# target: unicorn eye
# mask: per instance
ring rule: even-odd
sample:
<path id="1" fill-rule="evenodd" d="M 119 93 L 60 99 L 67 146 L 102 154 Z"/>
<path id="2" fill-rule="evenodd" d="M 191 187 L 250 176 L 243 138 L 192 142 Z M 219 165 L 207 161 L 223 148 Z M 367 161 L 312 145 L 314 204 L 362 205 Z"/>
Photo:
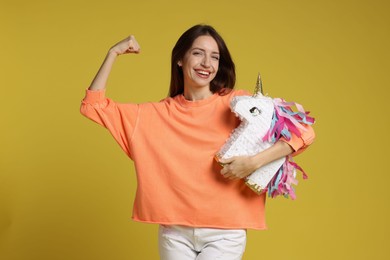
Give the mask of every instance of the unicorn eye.
<path id="1" fill-rule="evenodd" d="M 252 115 L 253 116 L 257 116 L 261 114 L 261 110 L 260 109 L 256 107 L 253 107 L 249 110 Z"/>

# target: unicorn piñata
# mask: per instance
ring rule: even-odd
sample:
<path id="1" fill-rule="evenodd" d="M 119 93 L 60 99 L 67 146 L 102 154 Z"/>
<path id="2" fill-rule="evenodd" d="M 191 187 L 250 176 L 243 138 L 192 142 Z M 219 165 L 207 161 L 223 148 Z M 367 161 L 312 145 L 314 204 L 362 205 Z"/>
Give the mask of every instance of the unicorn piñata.
<path id="1" fill-rule="evenodd" d="M 304 132 L 304 128 L 300 123 L 309 124 L 314 123 L 314 119 L 306 115 L 309 113 L 304 111 L 301 105 L 294 103 L 288 103 L 281 99 L 274 99 L 263 95 L 260 73 L 257 80 L 255 92 L 253 96 L 237 96 L 233 98 L 230 105 L 231 109 L 241 121 L 240 125 L 234 130 L 227 141 L 216 155 L 217 160 L 230 158 L 236 156 L 252 156 L 270 147 L 282 136 L 288 140 L 291 138 L 291 132 L 300 137 L 300 129 Z M 250 175 L 246 177 L 245 182 L 252 190 L 259 194 L 268 191 L 268 195 L 272 197 L 279 195 L 290 196 L 295 200 L 295 194 L 291 184 L 297 185 L 296 174 L 296 169 L 302 170 L 304 179 L 308 177 L 299 166 L 293 162 L 292 156 L 288 156 L 274 161 L 258 169 Z M 299 112 L 295 112 L 290 108 L 295 105 L 298 108 Z"/>

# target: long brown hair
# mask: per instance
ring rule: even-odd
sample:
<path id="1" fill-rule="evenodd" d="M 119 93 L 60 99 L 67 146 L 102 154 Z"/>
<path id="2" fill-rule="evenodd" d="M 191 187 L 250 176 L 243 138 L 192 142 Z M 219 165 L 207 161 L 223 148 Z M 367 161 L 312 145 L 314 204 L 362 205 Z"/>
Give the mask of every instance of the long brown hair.
<path id="1" fill-rule="evenodd" d="M 214 79 L 210 83 L 210 89 L 213 94 L 217 92 L 222 95 L 226 92 L 222 89 L 233 89 L 236 81 L 235 66 L 228 49 L 223 39 L 212 26 L 200 24 L 198 24 L 185 31 L 178 40 L 172 51 L 171 66 L 171 78 L 169 96 L 172 97 L 184 93 L 184 81 L 182 68 L 178 66 L 178 62 L 183 59 L 184 56 L 191 47 L 196 38 L 200 36 L 209 35 L 215 40 L 218 46 L 220 55 L 218 72 Z"/>

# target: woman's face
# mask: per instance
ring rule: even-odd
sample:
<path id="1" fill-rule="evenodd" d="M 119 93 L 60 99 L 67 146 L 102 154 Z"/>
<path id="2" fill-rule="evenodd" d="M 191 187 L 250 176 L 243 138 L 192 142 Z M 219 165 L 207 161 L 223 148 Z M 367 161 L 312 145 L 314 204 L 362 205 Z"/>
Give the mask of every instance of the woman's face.
<path id="1" fill-rule="evenodd" d="M 205 35 L 196 38 L 191 47 L 187 52 L 181 61 L 177 65 L 182 66 L 184 81 L 184 88 L 210 88 L 210 83 L 215 77 L 218 71 L 219 61 L 219 51 L 218 46 L 215 40 L 210 36 Z"/>

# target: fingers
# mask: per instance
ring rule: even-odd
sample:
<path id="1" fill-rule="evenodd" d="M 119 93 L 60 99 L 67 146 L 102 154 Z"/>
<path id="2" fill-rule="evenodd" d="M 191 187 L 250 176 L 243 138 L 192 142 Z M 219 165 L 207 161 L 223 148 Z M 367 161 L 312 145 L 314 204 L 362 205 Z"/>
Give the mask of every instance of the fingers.
<path id="1" fill-rule="evenodd" d="M 131 35 L 114 45 L 111 49 L 113 51 L 118 55 L 132 53 L 138 54 L 140 51 L 140 46 L 137 41 L 133 35 Z"/>
<path id="2" fill-rule="evenodd" d="M 225 164 L 221 170 L 220 172 L 223 177 L 227 179 L 232 180 L 239 179 L 239 177 L 234 174 L 231 168 L 231 165 L 229 164 Z"/>
<path id="3" fill-rule="evenodd" d="M 232 163 L 234 161 L 235 157 L 230 157 L 232 158 L 224 159 L 218 159 L 218 161 L 222 166 Z"/>
<path id="4" fill-rule="evenodd" d="M 128 49 L 125 51 L 128 53 L 139 53 L 140 51 L 140 46 L 133 35 L 130 35 L 128 38 Z"/>
<path id="5" fill-rule="evenodd" d="M 223 167 L 220 172 L 223 177 L 229 179 L 234 179 L 237 177 L 233 175 L 231 167 L 231 163 L 233 162 L 233 158 L 229 158 L 227 159 L 220 159 L 218 160 L 219 164 Z"/>
<path id="6" fill-rule="evenodd" d="M 220 172 L 224 177 L 230 180 L 242 179 L 249 175 L 249 174 L 253 172 L 251 165 L 248 161 L 248 157 L 238 156 L 239 157 L 234 157 L 222 160 L 223 159 L 219 160 L 219 162 L 223 167 Z"/>
<path id="7" fill-rule="evenodd" d="M 234 166 L 231 164 L 235 161 L 235 157 L 231 157 L 231 158 L 224 159 L 220 159 L 218 160 L 219 164 L 223 167 L 220 172 L 223 177 L 227 179 L 232 180 L 239 179 L 239 176 L 235 175 L 233 170 Z"/>

